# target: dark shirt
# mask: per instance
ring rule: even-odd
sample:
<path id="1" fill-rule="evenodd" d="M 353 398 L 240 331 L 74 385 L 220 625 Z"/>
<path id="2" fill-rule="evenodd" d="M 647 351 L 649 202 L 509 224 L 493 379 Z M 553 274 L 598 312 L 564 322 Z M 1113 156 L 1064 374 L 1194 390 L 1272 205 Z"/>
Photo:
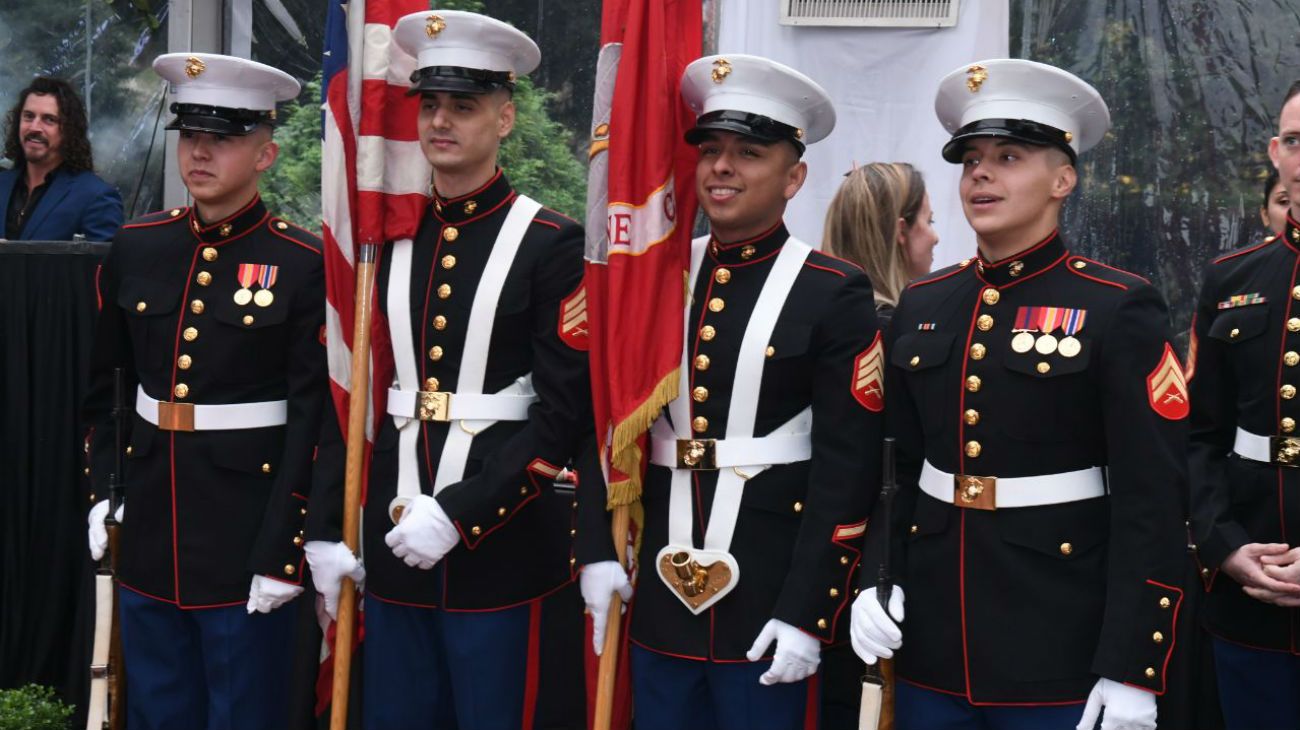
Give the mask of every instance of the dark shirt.
<path id="1" fill-rule="evenodd" d="M 46 176 L 42 184 L 29 192 L 28 187 L 26 168 L 23 164 L 19 179 L 13 188 L 7 210 L 5 225 L 5 238 L 9 240 L 16 240 L 20 239 L 25 225 L 58 172 L 58 168 L 50 171 Z"/>

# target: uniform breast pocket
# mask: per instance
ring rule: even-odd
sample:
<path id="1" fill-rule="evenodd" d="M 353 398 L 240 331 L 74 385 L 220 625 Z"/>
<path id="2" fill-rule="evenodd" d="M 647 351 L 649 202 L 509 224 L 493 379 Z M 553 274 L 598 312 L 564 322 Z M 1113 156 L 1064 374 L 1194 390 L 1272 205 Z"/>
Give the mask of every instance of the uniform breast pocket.
<path id="1" fill-rule="evenodd" d="M 532 304 L 531 284 L 525 279 L 515 281 L 508 279 L 497 302 L 492 329 L 491 353 L 494 364 L 531 362 L 531 338 L 536 325 L 536 316 Z"/>
<path id="2" fill-rule="evenodd" d="M 1013 385 L 1014 398 L 1009 398 L 999 405 L 1007 410 L 1009 417 L 997 419 L 1009 436 L 1019 441 L 1040 442 L 1072 440 L 1089 428 L 1088 420 L 1096 416 L 1095 400 L 1097 391 L 1090 384 L 1087 372 L 1094 344 L 1089 338 L 1077 337 L 1078 349 L 1067 349 L 1073 356 L 1067 357 L 1058 350 L 1044 355 L 1032 349 L 1025 353 L 1006 352 L 1003 364 Z M 1050 414 L 1050 421 L 1045 422 L 1044 414 Z"/>
<path id="3" fill-rule="evenodd" d="M 280 294 L 267 306 L 258 306 L 254 301 L 244 305 L 237 304 L 232 297 L 223 297 L 212 303 L 209 310 L 214 321 L 213 334 L 221 346 L 205 357 L 214 357 L 221 363 L 223 376 L 233 382 L 261 382 L 271 374 L 284 373 L 288 340 L 287 323 L 290 304 L 288 294 Z"/>
<path id="4" fill-rule="evenodd" d="M 150 362 L 150 354 L 162 351 L 170 351 L 175 337 L 175 316 L 181 296 L 183 281 L 165 281 L 135 276 L 125 276 L 119 287 L 117 303 L 125 313 L 133 342 L 135 361 L 139 363 Z"/>
<path id="5" fill-rule="evenodd" d="M 1270 338 L 1260 336 L 1267 330 L 1269 310 L 1267 306 L 1256 305 L 1226 310 L 1219 313 L 1209 327 L 1208 337 L 1225 345 L 1232 366 L 1238 377 L 1257 377 L 1259 362 L 1278 357 L 1276 351 L 1268 352 Z"/>
<path id="6" fill-rule="evenodd" d="M 768 389 L 775 389 L 780 392 L 783 399 L 806 401 L 813 385 L 812 379 L 813 367 L 809 357 L 812 334 L 812 328 L 808 325 L 796 324 L 779 327 L 773 332 L 766 349 L 763 367 L 763 380 Z"/>
<path id="7" fill-rule="evenodd" d="M 917 331 L 900 336 L 889 353 L 891 363 L 904 372 L 907 387 L 916 403 L 917 411 L 923 414 L 944 413 L 954 411 L 961 386 L 959 370 L 943 366 L 949 363 L 955 338 L 954 334 L 934 331 Z M 941 419 L 928 417 L 921 419 L 927 435 L 936 437 L 941 429 Z"/>

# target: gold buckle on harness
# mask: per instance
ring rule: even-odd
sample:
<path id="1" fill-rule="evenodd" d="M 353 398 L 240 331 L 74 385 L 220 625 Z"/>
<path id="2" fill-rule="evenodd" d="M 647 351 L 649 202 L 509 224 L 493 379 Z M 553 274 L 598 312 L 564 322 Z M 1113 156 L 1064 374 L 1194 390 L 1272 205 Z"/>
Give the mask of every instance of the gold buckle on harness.
<path id="1" fill-rule="evenodd" d="M 191 432 L 195 431 L 194 404 L 190 403 L 164 402 L 158 402 L 157 429 L 167 431 L 174 431 Z"/>
<path id="2" fill-rule="evenodd" d="M 451 393 L 438 391 L 417 391 L 417 409 L 416 418 L 421 421 L 449 422 L 450 400 Z"/>
<path id="3" fill-rule="evenodd" d="M 1284 436 L 1275 436 L 1269 438 L 1270 446 L 1270 462 L 1280 466 L 1295 467 L 1300 467 L 1300 437 Z"/>
<path id="4" fill-rule="evenodd" d="M 688 470 L 717 470 L 716 449 L 716 443 L 714 439 L 678 439 L 676 443 L 676 468 Z"/>
<path id="5" fill-rule="evenodd" d="M 959 474 L 954 476 L 955 485 L 953 503 L 956 506 L 969 509 L 996 510 L 996 477 L 985 477 Z"/>

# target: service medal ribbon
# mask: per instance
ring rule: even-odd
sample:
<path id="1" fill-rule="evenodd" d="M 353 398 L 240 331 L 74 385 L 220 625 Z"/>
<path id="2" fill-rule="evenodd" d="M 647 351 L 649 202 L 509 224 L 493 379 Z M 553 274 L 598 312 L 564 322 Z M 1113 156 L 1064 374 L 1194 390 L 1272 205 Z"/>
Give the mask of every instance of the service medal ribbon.
<path id="1" fill-rule="evenodd" d="M 1050 333 L 1063 323 L 1067 310 L 1059 307 L 1039 307 L 1036 322 L 1041 333 Z"/>
<path id="2" fill-rule="evenodd" d="M 257 279 L 259 265 L 242 263 L 238 265 L 237 277 L 241 287 L 246 289 L 250 288 Z"/>
<path id="3" fill-rule="evenodd" d="M 1034 330 L 1036 326 L 1035 321 L 1037 317 L 1037 313 L 1038 307 L 1022 307 L 1018 308 L 1015 319 L 1013 331 L 1021 331 L 1026 332 Z"/>
<path id="4" fill-rule="evenodd" d="M 1083 328 L 1086 318 L 1087 311 L 1082 309 L 1066 309 L 1064 319 L 1061 325 L 1063 333 L 1067 336 L 1071 336 L 1077 333 Z"/>
<path id="5" fill-rule="evenodd" d="M 1268 300 L 1259 293 L 1249 293 L 1247 294 L 1240 294 L 1231 296 L 1228 300 L 1219 302 L 1216 307 L 1221 310 L 1264 303 Z"/>
<path id="6" fill-rule="evenodd" d="M 273 287 L 278 275 L 278 265 L 258 265 L 258 274 L 257 279 L 260 286 L 264 289 L 269 289 Z"/>

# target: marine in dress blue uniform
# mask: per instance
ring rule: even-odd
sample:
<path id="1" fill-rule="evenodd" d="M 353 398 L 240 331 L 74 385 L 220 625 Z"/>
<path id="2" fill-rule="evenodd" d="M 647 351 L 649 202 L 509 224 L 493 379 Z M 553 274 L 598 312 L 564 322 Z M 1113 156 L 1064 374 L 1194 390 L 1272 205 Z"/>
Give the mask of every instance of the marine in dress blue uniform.
<path id="1" fill-rule="evenodd" d="M 854 646 L 867 662 L 897 650 L 897 728 L 1091 728 L 1103 706 L 1108 726 L 1155 728 L 1156 695 L 1163 692 L 1181 598 L 1187 395 L 1182 368 L 1170 345 L 1168 313 L 1159 292 L 1143 279 L 1071 252 L 1054 213 L 1073 187 L 1075 157 L 1101 140 L 1110 120 L 1104 101 L 1092 87 L 1065 71 L 1028 61 L 997 59 L 960 67 L 942 80 L 935 104 L 941 122 L 954 134 L 943 150 L 947 161 L 963 164 L 963 201 L 980 243 L 980 254 L 916 281 L 905 290 L 888 332 L 888 432 L 897 439 L 899 487 L 890 552 L 897 583 L 888 613 L 877 601 L 874 574 L 866 570 L 853 613 Z M 1024 212 L 1039 230 L 1025 240 L 996 239 L 1002 246 L 994 256 L 987 242 L 1003 232 L 981 226 L 1014 218 L 1008 208 L 1025 203 L 1026 188 L 1012 188 L 1016 176 L 1039 187 Z M 885 546 L 868 534 L 864 561 L 873 566 L 885 556 Z M 1041 177 L 1025 177 L 1021 165 L 1046 165 Z"/>
<path id="2" fill-rule="evenodd" d="M 556 492 L 553 482 L 592 428 L 587 359 L 582 226 L 518 193 L 495 163 L 495 145 L 481 161 L 484 174 L 468 189 L 449 192 L 445 186 L 459 170 L 443 169 L 433 153 L 433 193 L 414 239 L 385 244 L 377 273 L 378 301 L 392 340 L 397 376 L 388 393 L 387 414 L 377 428 L 362 522 L 365 588 L 364 726 L 372 730 L 528 728 L 535 717 L 539 677 L 541 601 L 572 581 L 571 531 L 575 520 L 572 493 Z M 411 87 L 434 116 L 426 133 L 466 143 L 499 117 L 442 123 L 458 106 L 507 104 L 516 79 L 538 66 L 538 47 L 520 30 L 480 14 L 442 10 L 410 14 L 396 23 L 395 42 L 418 60 Z M 326 422 L 308 528 L 308 554 L 319 591 L 338 593 L 338 576 L 353 569 L 354 560 L 340 540 L 344 451 L 336 420 Z"/>
<path id="3" fill-rule="evenodd" d="M 269 213 L 256 193 L 256 176 L 247 201 L 208 198 L 190 183 L 197 205 L 156 212 L 125 224 L 116 236 L 99 280 L 102 307 L 96 328 L 85 414 L 91 426 L 91 479 L 101 495 L 115 459 L 111 414 L 115 368 L 122 368 L 134 411 L 127 434 L 124 514 L 120 531 L 121 628 L 128 686 L 128 727 L 151 730 L 284 728 L 293 636 L 293 609 L 279 607 L 302 592 L 303 524 L 321 408 L 328 393 L 324 342 L 322 243 L 315 236 Z M 248 60 L 209 54 L 167 54 L 158 58 L 153 68 L 173 85 L 175 119 L 167 127 L 182 132 L 182 169 L 188 144 L 199 166 L 210 164 L 213 146 L 256 141 L 273 121 L 276 102 L 294 98 L 300 85 L 286 73 Z M 108 502 L 100 502 L 91 513 L 92 551 L 101 532 Z M 217 219 L 204 216 L 219 202 L 241 206 Z"/>
<path id="4" fill-rule="evenodd" d="M 637 728 L 816 728 L 820 648 L 843 640 L 867 514 L 878 491 L 883 415 L 883 355 L 869 279 L 859 268 L 815 250 L 790 235 L 779 217 L 796 184 L 766 207 L 744 202 L 793 170 L 802 182 L 804 146 L 822 140 L 834 126 L 834 110 L 822 87 L 795 70 L 758 56 L 729 55 L 700 58 L 685 70 L 681 93 L 699 118 L 685 139 L 700 148 L 697 185 L 704 202 L 714 233 L 692 243 L 691 294 L 685 315 L 681 391 L 651 429 L 651 452 L 642 499 L 645 515 L 639 582 L 629 610 L 634 711 Z M 601 611 L 609 595 L 587 590 L 587 576 L 618 568 L 604 515 L 604 485 L 584 474 L 580 484 L 579 555 L 589 610 Z M 778 168 L 751 167 L 754 158 L 784 161 Z M 759 229 L 744 237 L 733 234 L 746 226 Z"/>

